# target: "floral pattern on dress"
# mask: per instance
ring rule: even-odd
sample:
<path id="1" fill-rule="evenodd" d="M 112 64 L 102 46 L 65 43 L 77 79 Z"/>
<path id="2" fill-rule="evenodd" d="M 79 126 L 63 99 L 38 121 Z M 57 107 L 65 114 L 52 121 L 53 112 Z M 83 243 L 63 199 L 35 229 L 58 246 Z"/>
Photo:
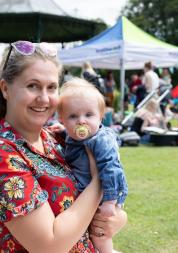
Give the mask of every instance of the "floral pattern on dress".
<path id="1" fill-rule="evenodd" d="M 26 215 L 43 204 L 44 202 L 48 201 L 55 215 L 57 215 L 67 209 L 74 202 L 78 195 L 75 178 L 68 167 L 65 163 L 62 157 L 62 150 L 59 143 L 49 135 L 49 133 L 44 129 L 41 134 L 46 154 L 45 155 L 36 150 L 33 146 L 29 145 L 8 123 L 1 119 L 0 124 L 0 187 L 0 253 L 13 253 L 18 252 L 23 253 L 27 252 L 12 235 L 6 227 L 4 223 L 20 215 Z M 86 232 L 76 245 L 71 249 L 69 253 L 96 253 L 89 237 L 88 232 Z"/>
<path id="2" fill-rule="evenodd" d="M 6 162 L 8 163 L 10 169 L 14 170 L 14 171 L 18 170 L 16 171 L 23 170 L 21 171 L 25 170 L 24 161 L 23 159 L 16 155 L 17 156 L 13 155 L 9 155 L 7 158 Z"/>
<path id="3" fill-rule="evenodd" d="M 10 199 L 20 199 L 24 198 L 24 194 L 25 182 L 22 178 L 15 176 L 14 177 L 9 179 L 4 185 L 4 191 L 6 191 L 9 198 Z"/>

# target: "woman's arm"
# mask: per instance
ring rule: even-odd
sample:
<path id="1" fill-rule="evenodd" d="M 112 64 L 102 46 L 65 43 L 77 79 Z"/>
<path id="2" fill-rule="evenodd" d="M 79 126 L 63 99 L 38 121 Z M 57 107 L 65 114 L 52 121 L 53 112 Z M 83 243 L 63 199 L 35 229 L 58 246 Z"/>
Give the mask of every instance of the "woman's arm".
<path id="1" fill-rule="evenodd" d="M 29 252 L 34 253 L 47 253 L 51 252 L 56 253 L 65 253 L 69 251 L 72 247 L 81 237 L 86 230 L 95 212 L 102 197 L 102 194 L 99 181 L 96 172 L 96 166 L 93 158 L 90 154 L 91 165 L 91 169 L 95 172 L 93 172 L 93 177 L 90 183 L 86 188 L 79 196 L 70 208 L 69 208 L 60 214 L 55 218 L 54 215 L 48 203 L 47 202 L 37 209 L 25 216 L 14 218 L 10 221 L 6 223 L 6 226 L 15 237 Z"/>

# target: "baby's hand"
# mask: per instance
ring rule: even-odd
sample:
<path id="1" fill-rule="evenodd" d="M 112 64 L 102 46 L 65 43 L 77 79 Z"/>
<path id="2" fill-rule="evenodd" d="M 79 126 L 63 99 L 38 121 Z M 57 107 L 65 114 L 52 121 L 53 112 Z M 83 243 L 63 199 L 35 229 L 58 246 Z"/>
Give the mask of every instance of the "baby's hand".
<path id="1" fill-rule="evenodd" d="M 115 200 L 111 200 L 113 201 L 107 201 L 103 202 L 101 206 L 100 205 L 99 209 L 102 215 L 107 216 L 105 217 L 109 217 L 112 216 L 116 214 L 116 203 L 117 201 Z"/>
<path id="2" fill-rule="evenodd" d="M 61 132 L 65 130 L 65 127 L 60 123 L 56 123 L 48 127 L 48 128 L 51 132 L 56 133 Z"/>

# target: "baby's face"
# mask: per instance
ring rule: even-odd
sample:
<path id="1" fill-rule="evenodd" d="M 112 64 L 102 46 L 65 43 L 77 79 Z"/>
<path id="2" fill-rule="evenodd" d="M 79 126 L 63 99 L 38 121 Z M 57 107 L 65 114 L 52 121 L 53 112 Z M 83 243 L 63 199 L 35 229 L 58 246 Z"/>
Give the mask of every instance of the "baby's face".
<path id="1" fill-rule="evenodd" d="M 71 137 L 76 140 L 82 140 L 88 138 L 92 136 L 98 131 L 101 121 L 101 117 L 97 100 L 95 97 L 82 98 L 80 97 L 73 97 L 71 98 L 67 98 L 67 99 L 63 101 L 63 110 L 60 116 L 61 120 L 65 127 L 70 137 Z"/>

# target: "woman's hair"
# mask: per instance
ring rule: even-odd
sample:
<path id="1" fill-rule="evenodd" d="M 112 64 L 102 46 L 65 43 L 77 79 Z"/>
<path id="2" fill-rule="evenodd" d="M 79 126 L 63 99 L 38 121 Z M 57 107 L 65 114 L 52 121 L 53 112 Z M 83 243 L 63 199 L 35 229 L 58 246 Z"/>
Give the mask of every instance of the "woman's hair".
<path id="1" fill-rule="evenodd" d="M 91 63 L 89 62 L 84 62 L 83 65 L 83 69 L 93 69 Z"/>
<path id="2" fill-rule="evenodd" d="M 107 70 L 106 77 L 107 80 L 112 80 L 113 78 L 113 73 L 110 69 L 108 72 Z"/>
<path id="3" fill-rule="evenodd" d="M 61 78 L 62 72 L 62 66 L 60 62 L 58 60 L 56 56 L 51 56 L 47 54 L 37 45 L 37 46 L 34 53 L 30 55 L 23 55 L 18 52 L 14 49 L 12 49 L 11 53 L 6 66 L 4 70 L 3 69 L 10 47 L 6 48 L 4 52 L 2 61 L 0 67 L 0 80 L 4 79 L 8 84 L 9 85 L 11 85 L 16 77 L 20 76 L 25 69 L 27 68 L 37 60 L 42 60 L 46 61 L 48 60 L 52 62 L 58 67 L 59 71 L 59 83 Z M 0 90 L 0 119 L 4 117 L 6 112 L 6 101 L 3 96 L 1 89 Z"/>
<path id="4" fill-rule="evenodd" d="M 90 62 L 84 62 L 82 67 L 83 71 L 81 72 L 85 72 L 86 71 L 94 75 L 96 75 L 96 73 Z"/>
<path id="5" fill-rule="evenodd" d="M 153 68 L 152 62 L 146 62 L 144 66 L 146 68 L 150 70 Z"/>
<path id="6" fill-rule="evenodd" d="M 144 108 L 147 110 L 151 112 L 155 112 L 158 111 L 159 107 L 159 102 L 154 98 L 150 99 L 145 105 Z"/>
<path id="7" fill-rule="evenodd" d="M 87 99 L 89 97 L 96 98 L 101 117 L 102 118 L 104 117 L 105 109 L 105 101 L 103 96 L 94 85 L 83 79 L 75 77 L 68 81 L 62 86 L 60 90 L 59 101 L 58 109 L 59 115 L 62 111 L 63 107 L 63 100 L 66 99 L 79 97 L 83 98 L 83 97 Z"/>

